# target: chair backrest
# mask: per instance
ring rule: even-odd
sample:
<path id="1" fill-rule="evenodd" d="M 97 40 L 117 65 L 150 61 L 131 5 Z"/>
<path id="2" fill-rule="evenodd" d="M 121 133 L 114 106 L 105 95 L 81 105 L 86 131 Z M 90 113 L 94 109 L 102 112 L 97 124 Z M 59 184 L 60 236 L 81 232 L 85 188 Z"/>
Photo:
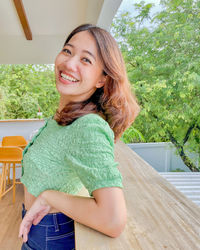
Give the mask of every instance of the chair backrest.
<path id="1" fill-rule="evenodd" d="M 27 144 L 27 142 L 23 136 L 5 136 L 4 138 L 3 136 L 2 142 L 2 146 L 14 146 L 25 147 Z"/>
<path id="2" fill-rule="evenodd" d="M 5 161 L 13 162 L 11 161 L 16 162 L 21 162 L 22 158 L 22 156 L 23 150 L 21 148 L 12 146 L 8 146 L 10 147 L 0 147 L 0 162 L 7 162 Z"/>

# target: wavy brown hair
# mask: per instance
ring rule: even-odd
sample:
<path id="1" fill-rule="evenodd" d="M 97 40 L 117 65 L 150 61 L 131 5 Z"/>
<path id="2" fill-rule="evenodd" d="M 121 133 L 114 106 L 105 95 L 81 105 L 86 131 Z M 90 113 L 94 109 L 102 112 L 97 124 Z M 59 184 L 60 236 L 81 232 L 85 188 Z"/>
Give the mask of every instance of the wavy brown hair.
<path id="1" fill-rule="evenodd" d="M 78 118 L 86 114 L 93 113 L 97 113 L 108 122 L 115 135 L 115 140 L 119 139 L 122 134 L 131 124 L 135 119 L 139 112 L 139 108 L 135 96 L 131 93 L 130 84 L 128 80 L 124 60 L 116 42 L 109 32 L 99 27 L 89 24 L 84 24 L 73 30 L 65 41 L 64 46 L 76 33 L 83 31 L 88 31 L 95 38 L 98 51 L 100 58 L 103 62 L 104 68 L 103 74 L 106 75 L 106 82 L 102 88 L 98 88 L 92 96 L 88 100 L 81 102 L 71 102 L 66 105 L 61 112 L 56 111 L 56 121 L 61 125 L 68 125 Z"/>

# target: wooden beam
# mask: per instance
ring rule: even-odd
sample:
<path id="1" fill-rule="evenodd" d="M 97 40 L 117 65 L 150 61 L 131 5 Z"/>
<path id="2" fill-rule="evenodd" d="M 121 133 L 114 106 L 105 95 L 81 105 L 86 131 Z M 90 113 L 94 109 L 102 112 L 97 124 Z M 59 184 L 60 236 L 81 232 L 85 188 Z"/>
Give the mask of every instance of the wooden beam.
<path id="1" fill-rule="evenodd" d="M 23 0 L 13 0 L 16 9 L 22 26 L 27 40 L 32 40 L 32 34 L 28 21 L 25 11 L 22 1 Z"/>

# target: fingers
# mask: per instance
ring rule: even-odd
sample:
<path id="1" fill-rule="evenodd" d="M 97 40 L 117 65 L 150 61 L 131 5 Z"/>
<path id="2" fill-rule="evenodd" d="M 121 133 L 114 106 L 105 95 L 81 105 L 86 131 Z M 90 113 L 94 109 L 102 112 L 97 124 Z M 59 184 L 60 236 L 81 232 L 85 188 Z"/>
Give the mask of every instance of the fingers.
<path id="1" fill-rule="evenodd" d="M 21 223 L 20 225 L 19 232 L 18 236 L 19 238 L 23 236 L 23 224 Z"/>
<path id="2" fill-rule="evenodd" d="M 28 234 L 32 225 L 32 220 L 29 219 L 27 215 L 23 218 L 23 219 L 20 225 L 19 232 L 18 238 L 19 237 L 23 237 L 23 242 L 26 242 L 28 239 Z"/>
<path id="3" fill-rule="evenodd" d="M 21 225 L 20 228 L 19 232 L 18 237 L 21 238 L 23 234 L 21 229 Z"/>
<path id="4" fill-rule="evenodd" d="M 41 196 L 38 196 L 37 198 L 31 207 L 27 212 L 21 223 L 19 231 L 19 237 L 23 237 L 23 241 L 26 242 L 28 239 L 28 234 L 32 225 L 37 225 L 45 215 L 49 212 L 51 207 L 46 202 Z"/>
<path id="5" fill-rule="evenodd" d="M 23 242 L 27 242 L 28 240 L 28 236 L 29 230 L 26 228 L 25 227 L 23 234 Z"/>
<path id="6" fill-rule="evenodd" d="M 21 224 L 20 227 L 19 233 L 18 237 L 20 238 L 21 236 L 23 238 L 23 242 L 27 242 L 28 238 L 28 234 L 30 230 L 31 229 L 24 226 Z"/>

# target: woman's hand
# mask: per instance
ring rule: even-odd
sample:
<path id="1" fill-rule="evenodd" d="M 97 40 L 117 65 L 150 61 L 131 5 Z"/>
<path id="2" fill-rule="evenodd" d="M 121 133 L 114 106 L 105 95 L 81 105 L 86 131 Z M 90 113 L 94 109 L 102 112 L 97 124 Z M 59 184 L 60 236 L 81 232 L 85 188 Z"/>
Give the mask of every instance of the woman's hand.
<path id="1" fill-rule="evenodd" d="M 51 207 L 41 195 L 39 195 L 31 207 L 27 212 L 20 225 L 19 233 L 19 237 L 23 237 L 23 242 L 26 242 L 28 239 L 28 234 L 32 225 L 37 225 L 45 215 L 49 212 Z"/>

